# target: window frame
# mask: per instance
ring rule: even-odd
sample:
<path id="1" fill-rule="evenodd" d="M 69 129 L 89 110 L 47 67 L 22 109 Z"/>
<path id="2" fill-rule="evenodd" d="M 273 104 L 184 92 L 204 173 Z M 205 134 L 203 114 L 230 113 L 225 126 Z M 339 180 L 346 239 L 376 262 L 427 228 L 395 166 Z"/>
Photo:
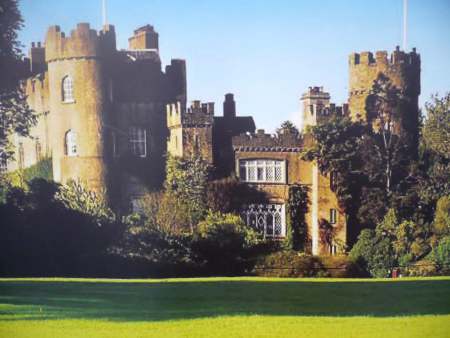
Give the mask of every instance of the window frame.
<path id="1" fill-rule="evenodd" d="M 242 182 L 260 184 L 286 184 L 287 179 L 286 174 L 286 160 L 282 159 L 264 158 L 250 158 L 246 159 L 245 158 L 241 159 L 238 159 L 237 165 L 238 167 L 238 173 L 239 177 Z M 277 169 L 281 170 L 280 171 L 280 179 L 278 180 L 276 179 L 277 175 Z M 271 174 L 272 178 L 268 178 Z"/>
<path id="2" fill-rule="evenodd" d="M 66 156 L 70 157 L 74 157 L 78 156 L 78 144 L 77 140 L 78 136 L 76 132 L 74 130 L 70 129 L 65 133 L 65 152 Z"/>
<path id="3" fill-rule="evenodd" d="M 241 213 L 241 216 L 245 223 L 256 230 L 262 232 L 264 238 L 278 239 L 282 239 L 286 238 L 286 232 L 287 228 L 286 223 L 286 207 L 284 203 L 275 203 L 266 203 L 250 204 L 244 207 Z M 277 230 L 276 216 L 279 215 L 279 222 L 280 232 L 277 236 Z M 271 232 L 267 231 L 269 227 L 271 227 Z M 271 224 L 267 223 L 270 219 L 271 216 Z"/>
<path id="4" fill-rule="evenodd" d="M 329 223 L 333 225 L 333 224 L 337 224 L 337 222 L 338 214 L 337 209 L 333 208 L 330 208 Z"/>
<path id="5" fill-rule="evenodd" d="M 128 144 L 131 154 L 134 156 L 142 158 L 146 158 L 148 153 L 147 148 L 147 132 L 146 128 L 138 126 L 130 126 L 128 129 Z M 140 152 L 140 144 L 143 144 L 143 153 Z M 143 139 L 139 138 L 143 135 Z M 140 132 L 143 131 L 143 133 Z"/>
<path id="6" fill-rule="evenodd" d="M 74 82 L 73 78 L 69 75 L 65 75 L 67 76 L 64 76 L 61 82 L 61 86 L 62 102 L 65 103 L 73 103 L 75 102 L 74 91 Z"/>

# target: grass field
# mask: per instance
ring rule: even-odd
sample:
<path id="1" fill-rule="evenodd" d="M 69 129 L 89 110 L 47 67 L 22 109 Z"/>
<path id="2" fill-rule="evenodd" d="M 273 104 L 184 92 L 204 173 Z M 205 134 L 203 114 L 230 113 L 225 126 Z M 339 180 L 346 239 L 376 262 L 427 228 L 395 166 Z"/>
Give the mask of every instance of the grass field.
<path id="1" fill-rule="evenodd" d="M 181 337 L 351 337 L 404 337 L 413 338 L 450 337 L 450 278 L 383 280 L 282 279 L 252 278 L 200 278 L 194 279 L 142 280 L 62 279 L 0 279 L 0 337 Z"/>

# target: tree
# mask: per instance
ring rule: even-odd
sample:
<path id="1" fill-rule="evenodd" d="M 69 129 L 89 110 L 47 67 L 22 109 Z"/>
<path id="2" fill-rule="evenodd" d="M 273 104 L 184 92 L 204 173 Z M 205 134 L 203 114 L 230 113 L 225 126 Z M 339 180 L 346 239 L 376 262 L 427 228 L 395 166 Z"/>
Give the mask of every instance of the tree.
<path id="1" fill-rule="evenodd" d="M 195 225 L 205 216 L 207 208 L 205 198 L 209 172 L 209 166 L 207 162 L 202 159 L 199 155 L 195 155 L 189 159 L 184 159 L 171 156 L 167 157 L 166 169 L 167 177 L 166 175 L 165 189 L 166 193 L 171 195 L 182 204 L 187 212 L 191 232 L 193 232 Z"/>
<path id="2" fill-rule="evenodd" d="M 427 148 L 445 159 L 450 160 L 450 92 L 441 98 L 436 95 L 432 95 L 431 102 L 426 102 L 425 106 L 427 111 L 427 117 L 424 124 L 423 131 L 423 139 Z"/>
<path id="3" fill-rule="evenodd" d="M 367 132 L 365 126 L 359 123 L 353 123 L 349 118 L 343 117 L 337 117 L 325 123 L 311 128 L 311 133 L 315 141 L 314 145 L 306 150 L 302 157 L 306 160 L 316 160 L 321 174 L 325 174 L 334 173 L 336 182 L 336 191 L 341 205 L 348 209 L 353 205 L 353 200 L 355 184 L 362 173 L 362 166 L 360 149 L 363 137 Z"/>
<path id="4" fill-rule="evenodd" d="M 276 133 L 279 135 L 284 135 L 288 134 L 297 137 L 301 134 L 300 133 L 298 129 L 291 121 L 287 120 L 280 125 L 280 127 L 276 129 Z"/>
<path id="5" fill-rule="evenodd" d="M 367 121 L 374 133 L 371 138 L 366 138 L 366 150 L 362 153 L 367 155 L 365 163 L 371 163 L 375 167 L 370 171 L 376 180 L 381 172 L 386 194 L 390 195 L 392 191 L 394 173 L 403 162 L 406 153 L 408 154 L 407 148 L 406 135 L 403 131 L 401 123 L 401 111 L 400 109 L 403 97 L 398 88 L 393 85 L 388 77 L 380 73 L 374 82 L 366 101 Z M 402 133 L 403 138 L 399 137 Z"/>
<path id="6" fill-rule="evenodd" d="M 440 198 L 437 202 L 435 216 L 433 226 L 434 233 L 440 237 L 445 236 L 450 236 L 450 195 L 448 196 L 444 196 Z"/>
<path id="7" fill-rule="evenodd" d="M 97 194 L 96 192 L 88 190 L 81 181 L 69 180 L 66 185 L 62 185 L 56 195 L 56 198 L 63 203 L 66 208 L 91 216 L 97 223 L 100 227 L 104 223 L 111 223 L 115 221 L 116 217 L 112 210 L 109 207 L 105 198 L 106 193 L 104 192 Z"/>
<path id="8" fill-rule="evenodd" d="M 30 128 L 37 123 L 37 116 L 28 106 L 24 92 L 22 87 L 20 81 L 26 74 L 25 68 L 20 47 L 21 46 L 17 39 L 17 32 L 23 25 L 23 20 L 18 8 L 18 4 L 16 0 L 1 0 L 0 5 L 0 108 L 0 144 L 0 161 L 5 161 L 13 156 L 13 145 L 10 138 L 15 132 L 21 136 L 28 136 L 30 132 Z"/>

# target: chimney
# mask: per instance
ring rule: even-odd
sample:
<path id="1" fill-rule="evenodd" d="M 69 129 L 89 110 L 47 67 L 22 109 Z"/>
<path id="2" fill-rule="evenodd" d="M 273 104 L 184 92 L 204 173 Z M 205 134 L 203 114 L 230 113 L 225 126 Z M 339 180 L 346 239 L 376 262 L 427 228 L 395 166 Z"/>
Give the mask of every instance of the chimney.
<path id="1" fill-rule="evenodd" d="M 234 95 L 231 93 L 229 93 L 225 95 L 225 100 L 223 104 L 223 113 L 224 117 L 228 118 L 232 118 L 236 117 L 236 105 L 234 99 Z"/>

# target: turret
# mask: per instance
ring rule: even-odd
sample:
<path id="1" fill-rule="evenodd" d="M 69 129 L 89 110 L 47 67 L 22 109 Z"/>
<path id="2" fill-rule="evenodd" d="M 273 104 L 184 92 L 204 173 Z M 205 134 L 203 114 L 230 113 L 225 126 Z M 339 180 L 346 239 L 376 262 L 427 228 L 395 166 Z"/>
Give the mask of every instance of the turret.
<path id="1" fill-rule="evenodd" d="M 411 101 L 418 102 L 418 97 L 420 93 L 420 55 L 416 53 L 415 47 L 410 53 L 402 51 L 397 47 L 395 51 L 389 56 L 386 51 L 376 51 L 375 56 L 370 52 L 353 53 L 349 56 L 349 108 L 352 119 L 365 121 L 367 117 L 365 106 L 367 97 L 369 94 L 374 81 L 378 76 L 381 73 L 388 77 L 396 87 L 400 89 Z"/>
<path id="2" fill-rule="evenodd" d="M 349 58 L 349 109 L 352 120 L 367 122 L 367 117 L 366 104 L 367 98 L 370 94 L 375 79 L 381 74 L 389 78 L 393 85 L 398 88 L 403 95 L 403 107 L 402 112 L 408 116 L 401 116 L 398 125 L 403 127 L 395 130 L 403 130 L 406 134 L 412 147 L 413 151 L 417 151 L 418 141 L 419 113 L 418 100 L 421 91 L 420 84 L 420 70 L 421 65 L 420 56 L 414 47 L 411 52 L 402 51 L 397 46 L 390 56 L 386 51 L 377 51 L 374 56 L 371 52 L 355 53 L 351 54 Z"/>
<path id="3" fill-rule="evenodd" d="M 99 34 L 86 23 L 80 23 L 67 38 L 58 26 L 50 27 L 47 34 L 45 48 L 45 54 L 48 65 L 50 100 L 50 111 L 55 112 L 52 121 L 52 154 L 54 179 L 63 183 L 71 179 L 79 179 L 85 183 L 89 189 L 100 191 L 107 186 L 107 168 L 104 150 L 105 133 L 104 126 L 108 124 L 104 101 L 104 59 L 108 51 L 111 51 L 115 40 L 114 27 L 108 26 Z"/>
<path id="4" fill-rule="evenodd" d="M 152 49 L 159 50 L 159 41 L 158 33 L 154 29 L 154 27 L 150 25 L 146 25 L 135 30 L 133 36 L 128 39 L 129 43 L 129 50 L 135 50 Z"/>
<path id="5" fill-rule="evenodd" d="M 174 102 L 180 102 L 184 106 L 186 106 L 187 96 L 187 89 L 186 68 L 186 64 L 185 60 L 179 59 L 172 59 L 171 64 L 166 66 L 165 71 L 167 78 L 167 86 L 169 94 L 169 99 Z"/>
<path id="6" fill-rule="evenodd" d="M 303 109 L 303 131 L 305 132 L 308 126 L 315 126 L 325 122 L 334 116 L 343 115 L 347 115 L 348 111 L 348 107 L 345 103 L 343 106 L 337 106 L 333 103 L 330 103 L 330 94 L 324 91 L 322 87 L 309 87 L 307 91 L 303 94 L 301 98 Z"/>
<path id="7" fill-rule="evenodd" d="M 167 145 L 168 153 L 174 156 L 188 158 L 194 155 L 199 155 L 209 163 L 213 163 L 212 135 L 212 131 L 214 120 L 214 102 L 203 103 L 195 99 L 187 109 L 179 102 L 167 105 L 167 124 L 170 134 Z"/>
<path id="8" fill-rule="evenodd" d="M 32 42 L 31 48 L 29 50 L 30 70 L 32 75 L 45 71 L 46 67 L 45 56 L 45 47 L 41 45 L 41 41 L 36 43 Z"/>

